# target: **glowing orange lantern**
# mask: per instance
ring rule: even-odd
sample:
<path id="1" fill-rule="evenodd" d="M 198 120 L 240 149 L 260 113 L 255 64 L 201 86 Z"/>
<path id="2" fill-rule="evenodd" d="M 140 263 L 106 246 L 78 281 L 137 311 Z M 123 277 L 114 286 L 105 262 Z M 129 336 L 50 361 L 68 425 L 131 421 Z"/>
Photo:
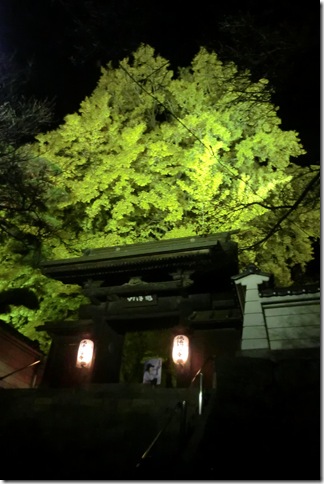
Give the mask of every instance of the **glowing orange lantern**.
<path id="1" fill-rule="evenodd" d="M 83 339 L 80 343 L 79 346 L 76 363 L 76 367 L 81 368 L 90 368 L 92 362 L 93 356 L 94 344 L 92 340 L 87 339 Z"/>
<path id="2" fill-rule="evenodd" d="M 188 358 L 189 354 L 189 340 L 187 336 L 183 335 L 178 335 L 174 338 L 173 345 L 172 357 L 175 364 L 184 365 L 186 362 Z"/>

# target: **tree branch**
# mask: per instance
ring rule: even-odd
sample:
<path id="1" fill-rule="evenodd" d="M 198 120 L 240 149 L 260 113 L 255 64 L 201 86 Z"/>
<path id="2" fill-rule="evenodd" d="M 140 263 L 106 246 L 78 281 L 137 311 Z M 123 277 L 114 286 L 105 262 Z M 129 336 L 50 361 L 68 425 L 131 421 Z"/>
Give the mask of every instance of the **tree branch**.
<path id="1" fill-rule="evenodd" d="M 320 172 L 318 172 L 312 179 L 292 206 L 283 216 L 279 218 L 279 219 L 273 227 L 264 238 L 255 243 L 250 246 L 239 249 L 240 251 L 253 249 L 263 243 L 267 240 L 281 227 L 281 223 L 294 211 L 303 200 L 311 189 L 320 179 Z"/>

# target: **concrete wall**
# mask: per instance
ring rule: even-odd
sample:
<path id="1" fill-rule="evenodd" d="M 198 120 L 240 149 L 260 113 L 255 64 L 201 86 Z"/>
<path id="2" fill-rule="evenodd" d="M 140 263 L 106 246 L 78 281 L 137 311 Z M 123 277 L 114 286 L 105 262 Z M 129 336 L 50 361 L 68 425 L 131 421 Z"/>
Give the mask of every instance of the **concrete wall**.
<path id="1" fill-rule="evenodd" d="M 276 295 L 268 297 L 263 297 L 259 290 L 259 285 L 270 279 L 268 275 L 251 273 L 235 280 L 235 284 L 240 284 L 245 287 L 244 314 L 241 347 L 241 353 L 245 352 L 250 355 L 254 351 L 258 354 L 262 351 L 266 353 L 273 350 L 295 349 L 302 348 L 315 348 L 320 346 L 320 292 L 314 293 L 294 295 Z"/>
<path id="2" fill-rule="evenodd" d="M 262 304 L 269 340 L 271 350 L 320 347 L 320 300 L 318 294 L 315 299 L 311 296 L 301 295 L 296 297 L 292 296 L 281 297 L 279 296 L 267 298 L 266 302 Z"/>
<path id="3" fill-rule="evenodd" d="M 241 348 L 242 351 L 249 350 L 269 350 L 269 342 L 265 324 L 264 316 L 262 308 L 261 299 L 259 295 L 258 285 L 269 279 L 269 277 L 261 274 L 249 274 L 235 281 L 236 284 L 241 284 L 245 289 L 245 294 L 244 311 Z"/>
<path id="4" fill-rule="evenodd" d="M 191 479 L 201 480 L 203 473 L 205 480 L 220 481 L 289 481 L 309 481 L 321 479 L 321 366 L 319 349 L 277 350 L 275 359 L 251 357 L 244 356 L 217 362 L 218 385 L 215 404 L 206 425 L 206 430 L 192 468 Z"/>

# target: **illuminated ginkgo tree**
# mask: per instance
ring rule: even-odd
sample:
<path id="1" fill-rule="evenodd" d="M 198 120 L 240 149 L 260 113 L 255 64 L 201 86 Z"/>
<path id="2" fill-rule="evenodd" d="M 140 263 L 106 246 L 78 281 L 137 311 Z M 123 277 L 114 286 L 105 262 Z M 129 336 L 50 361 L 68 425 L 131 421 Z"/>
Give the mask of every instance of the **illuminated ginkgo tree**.
<path id="1" fill-rule="evenodd" d="M 63 124 L 53 131 L 38 135 L 35 142 L 24 147 L 28 152 L 48 166 L 47 179 L 51 188 L 46 197 L 48 221 L 55 229 L 42 239 L 43 258 L 61 258 L 81 255 L 84 249 L 229 231 L 233 232 L 232 238 L 238 242 L 241 268 L 252 261 L 262 270 L 272 272 L 280 284 L 291 284 L 291 268 L 298 265 L 303 269 L 313 257 L 312 244 L 320 235 L 319 169 L 318 165 L 303 167 L 300 162 L 305 152 L 296 132 L 282 130 L 277 107 L 271 103 L 271 92 L 266 78 L 253 83 L 249 71 L 240 72 L 234 63 L 222 63 L 214 52 L 201 48 L 188 67 L 183 67 L 174 72 L 168 62 L 147 45 L 141 45 L 132 56 L 121 61 L 118 66 L 110 64 L 103 68 L 97 87 L 82 103 L 78 112 L 66 116 Z M 6 289 L 14 286 L 39 287 L 42 294 L 40 308 L 34 318 L 30 314 L 22 321 L 37 325 L 48 319 L 74 314 L 82 300 L 74 287 L 64 289 L 57 281 L 46 282 L 39 272 L 24 268 L 24 261 L 15 264 L 16 277 L 4 277 Z M 12 271 L 7 252 L 2 258 L 8 274 Z M 33 235 L 33 227 L 24 227 Z"/>
<path id="2" fill-rule="evenodd" d="M 281 130 L 277 107 L 272 104 L 267 80 L 251 81 L 249 72 L 240 72 L 233 63 L 222 64 L 215 53 L 201 49 L 188 67 L 172 72 L 168 61 L 155 53 L 152 47 L 143 44 L 132 56 L 121 61 L 117 68 L 110 64 L 104 68 L 95 91 L 82 102 L 78 113 L 66 116 L 64 124 L 54 131 L 38 136 L 37 153 L 57 167 L 59 172 L 54 181 L 62 196 L 52 210 L 64 221 L 66 240 L 74 250 L 148 240 L 238 230 L 234 238 L 239 242 L 241 263 L 253 262 L 272 272 L 283 282 L 289 282 L 289 268 L 295 264 L 305 265 L 312 257 L 312 241 L 319 237 L 319 201 L 315 190 L 319 177 L 319 166 L 303 168 L 297 165 L 298 158 L 305 153 L 296 132 Z M 54 255 L 68 255 L 69 251 L 55 243 Z"/>

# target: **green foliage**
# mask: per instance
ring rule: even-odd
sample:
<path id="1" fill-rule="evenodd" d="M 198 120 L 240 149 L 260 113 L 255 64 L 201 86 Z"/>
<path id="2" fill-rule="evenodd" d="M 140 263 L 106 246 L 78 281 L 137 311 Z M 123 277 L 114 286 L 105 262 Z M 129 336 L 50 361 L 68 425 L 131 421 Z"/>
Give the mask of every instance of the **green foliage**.
<path id="1" fill-rule="evenodd" d="M 2 247 L 0 251 L 0 260 L 2 277 L 0 281 L 0 292 L 14 288 L 25 288 L 34 292 L 38 299 L 39 304 L 39 308 L 35 310 L 26 307 L 22 305 L 18 306 L 11 306 L 9 312 L 0 315 L 0 318 L 15 328 L 21 333 L 32 340 L 38 341 L 43 352 L 47 353 L 50 343 L 50 339 L 46 332 L 41 332 L 37 331 L 37 327 L 42 325 L 49 321 L 61 321 L 67 318 L 72 319 L 77 318 L 78 310 L 81 304 L 89 301 L 81 293 L 81 287 L 73 285 L 66 285 L 58 281 L 53 280 L 46 277 L 38 270 L 25 263 L 20 256 L 9 256 L 9 247 Z"/>
<path id="2" fill-rule="evenodd" d="M 305 153 L 296 132 L 281 130 L 277 107 L 272 104 L 267 80 L 251 81 L 249 72 L 240 72 L 233 63 L 223 64 L 214 53 L 201 49 L 187 68 L 181 68 L 176 74 L 170 70 L 168 61 L 155 54 L 151 47 L 142 45 L 130 59 L 124 59 L 116 69 L 110 64 L 104 69 L 95 91 L 82 102 L 79 112 L 66 117 L 64 124 L 55 131 L 38 136 L 38 142 L 34 147 L 38 154 L 59 167 L 60 175 L 55 177 L 55 184 L 64 195 L 51 211 L 67 226 L 65 236 L 73 250 L 185 235 L 216 233 L 220 231 L 239 230 L 237 238 L 242 248 L 251 247 L 241 255 L 242 264 L 252 260 L 266 269 L 272 268 L 280 282 L 290 282 L 290 267 L 297 263 L 304 265 L 312 258 L 311 239 L 319 237 L 319 201 L 308 207 L 304 200 L 284 220 L 269 240 L 259 243 L 293 204 L 318 168 L 301 168 L 292 163 Z M 55 247 L 55 253 L 69 254 L 69 250 Z M 297 238 L 299 243 L 290 243 Z"/>
<path id="3" fill-rule="evenodd" d="M 46 198 L 47 213 L 57 233 L 47 234 L 42 249 L 45 258 L 62 258 L 80 255 L 83 249 L 237 230 L 235 238 L 239 244 L 241 267 L 252 261 L 263 270 L 273 272 L 278 283 L 291 284 L 290 269 L 298 263 L 302 269 L 312 258 L 312 241 L 320 237 L 319 166 L 303 168 L 296 164 L 305 152 L 296 132 L 281 130 L 277 107 L 271 103 L 271 93 L 266 78 L 253 83 L 249 71 L 240 72 L 234 63 L 222 63 L 214 52 L 201 48 L 190 65 L 173 72 L 167 60 L 156 54 L 151 46 L 141 45 L 131 58 L 124 58 L 116 69 L 111 63 L 102 72 L 97 87 L 82 103 L 78 112 L 67 116 L 63 124 L 56 130 L 37 136 L 37 141 L 25 148 L 52 167 L 48 175 L 52 195 Z M 78 290 L 43 279 L 40 273 L 25 266 L 23 262 L 15 263 L 13 254 L 3 278 L 14 285 L 26 284 L 42 297 L 42 311 L 32 317 L 34 326 L 47 319 L 61 318 L 76 311 L 82 299 Z M 24 311 L 11 323 L 23 328 L 27 317 Z M 9 278 L 9 265 L 14 263 L 16 274 Z"/>

